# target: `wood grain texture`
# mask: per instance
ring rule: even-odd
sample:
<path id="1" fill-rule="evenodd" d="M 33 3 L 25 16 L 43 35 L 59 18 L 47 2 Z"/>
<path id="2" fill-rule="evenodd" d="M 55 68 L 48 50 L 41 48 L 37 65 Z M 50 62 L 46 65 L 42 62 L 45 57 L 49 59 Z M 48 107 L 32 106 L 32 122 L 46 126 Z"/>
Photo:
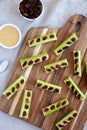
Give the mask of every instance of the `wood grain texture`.
<path id="1" fill-rule="evenodd" d="M 63 28 L 59 29 L 54 29 L 42 28 L 32 29 L 28 32 L 21 49 L 16 60 L 16 63 L 13 69 L 8 81 L 7 88 L 14 80 L 18 79 L 16 78 L 22 74 L 23 74 L 27 80 L 26 87 L 22 88 L 20 94 L 19 92 L 9 100 L 8 100 L 3 96 L 0 97 L 0 110 L 2 111 L 18 118 L 19 113 L 22 99 L 23 95 L 23 91 L 25 88 L 29 89 L 33 91 L 33 98 L 30 111 L 30 115 L 28 119 L 24 121 L 26 121 L 45 130 L 56 130 L 55 124 L 58 120 L 69 112 L 73 109 L 74 109 L 78 110 L 79 114 L 77 118 L 64 128 L 64 130 L 74 130 L 78 128 L 80 128 L 77 130 L 82 130 L 82 125 L 79 125 L 79 121 L 81 124 L 81 121 L 83 115 L 86 110 L 85 107 L 83 109 L 84 104 L 87 102 L 86 100 L 82 101 L 80 101 L 74 97 L 64 84 L 63 81 L 66 77 L 71 76 L 79 87 L 85 94 L 87 90 L 86 83 L 87 77 L 85 73 L 85 61 L 87 61 L 87 20 L 84 16 L 80 15 L 76 15 L 72 17 L 71 17 L 67 23 Z M 21 67 L 19 60 L 26 57 L 34 55 L 38 53 L 45 52 L 45 51 L 50 55 L 50 59 L 46 62 L 35 65 L 25 70 L 22 70 Z M 53 31 L 57 32 L 58 38 L 59 39 L 55 42 L 37 46 L 38 47 L 29 48 L 27 44 L 27 40 L 38 36 L 52 32 Z M 42 108 L 60 99 L 64 98 L 67 97 L 70 103 L 70 105 L 64 109 L 60 111 L 50 115 L 48 117 L 44 117 L 42 114 L 41 109 Z M 71 47 L 64 52 L 63 55 L 59 56 L 60 57 L 54 55 L 53 51 L 57 46 L 69 36 L 72 32 L 76 32 L 79 38 L 79 41 Z M 34 87 L 37 79 L 45 80 L 54 84 L 57 84 L 63 87 L 60 95 L 52 93 L 47 92 Z M 63 58 L 67 58 L 69 62 L 69 67 L 63 69 L 49 74 L 46 74 L 44 70 L 43 65 Z M 74 50 L 78 50 L 80 49 L 81 50 L 82 58 L 82 77 L 80 78 L 75 78 L 73 75 L 73 55 L 72 51 Z M 80 112 L 81 114 L 82 116 L 80 116 Z M 87 112 L 85 116 L 86 118 Z M 86 107 L 87 109 L 87 104 Z M 84 122 L 83 120 L 82 123 Z"/>

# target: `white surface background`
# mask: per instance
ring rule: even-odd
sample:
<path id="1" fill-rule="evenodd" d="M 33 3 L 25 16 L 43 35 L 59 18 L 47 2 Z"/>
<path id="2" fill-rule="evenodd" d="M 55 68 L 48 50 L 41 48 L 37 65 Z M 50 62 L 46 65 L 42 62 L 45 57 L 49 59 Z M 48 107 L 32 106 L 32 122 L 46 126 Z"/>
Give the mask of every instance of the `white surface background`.
<path id="1" fill-rule="evenodd" d="M 34 22 L 30 22 L 23 19 L 20 15 L 18 11 L 18 4 L 20 0 L 0 0 L 0 26 L 6 23 L 12 23 L 18 26 L 20 29 L 22 33 L 22 40 L 23 40 L 26 33 L 30 28 L 39 27 L 56 27 L 61 28 L 71 16 L 77 13 L 80 13 L 86 16 L 87 16 L 87 0 L 43 0 L 44 2 L 45 10 L 43 15 L 41 18 Z M 21 129 L 22 130 L 39 130 L 39 128 L 33 126 L 27 123 L 15 118 L 3 113 L 4 112 L 0 112 L 0 130 L 17 130 Z M 7 78 L 10 73 L 16 57 L 20 48 L 21 47 L 19 47 L 15 49 L 9 50 L 3 49 L 1 46 L 0 48 L 0 60 L 7 59 L 9 62 L 9 67 L 5 72 L 1 73 L 0 74 L 0 95 L 1 95 L 5 87 L 6 83 L 8 79 L 9 78 Z M 87 130 L 87 127 L 84 127 L 84 130 Z M 21 44 L 22 46 L 22 41 Z"/>

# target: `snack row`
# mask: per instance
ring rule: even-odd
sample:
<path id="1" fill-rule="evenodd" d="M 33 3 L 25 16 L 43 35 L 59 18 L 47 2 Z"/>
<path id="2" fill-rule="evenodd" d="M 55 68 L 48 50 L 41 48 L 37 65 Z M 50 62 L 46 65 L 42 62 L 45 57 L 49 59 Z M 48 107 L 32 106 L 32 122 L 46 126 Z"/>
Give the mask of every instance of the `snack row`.
<path id="1" fill-rule="evenodd" d="M 30 90 L 25 89 L 24 92 L 22 101 L 20 110 L 19 115 L 20 118 L 28 119 L 30 111 L 30 109 L 32 101 L 32 91 Z M 44 116 L 47 116 L 56 112 L 68 106 L 69 104 L 69 102 L 67 98 L 66 98 L 64 99 L 63 99 L 51 104 L 50 105 L 43 108 L 41 109 L 43 110 L 41 110 Z M 20 88 L 24 86 L 21 85 L 24 85 L 26 82 L 25 78 L 22 76 L 20 76 L 17 80 L 12 83 L 3 93 L 3 95 L 5 95 L 7 99 L 9 99 L 19 91 L 20 91 Z M 43 88 L 41 89 L 46 88 L 44 89 L 48 91 L 60 93 L 61 89 L 61 87 L 50 83 L 45 82 L 41 80 L 37 80 L 35 87 L 39 86 L 39 88 Z M 68 114 L 55 124 L 55 126 L 59 129 L 63 128 L 65 126 L 73 119 L 77 116 L 77 112 L 78 111 L 74 110 L 72 112 Z M 8 96 L 8 93 L 11 93 L 12 91 L 19 83 L 19 86 L 17 90 L 18 91 L 14 91 L 11 95 Z"/>
<path id="2" fill-rule="evenodd" d="M 19 115 L 20 118 L 24 118 L 28 119 L 31 105 L 32 103 L 32 93 L 34 93 L 30 90 L 26 90 L 25 88 L 20 110 Z M 24 85 L 25 87 L 26 81 L 27 80 L 23 77 L 25 76 L 20 76 L 20 77 L 4 90 L 3 95 L 8 99 L 9 99 L 19 91 L 21 90 Z M 49 55 L 45 52 L 44 52 L 37 55 L 22 59 L 20 61 L 22 69 L 25 69 L 32 65 L 34 65 L 48 60 L 49 59 Z M 53 103 L 48 106 L 46 106 L 41 110 L 43 114 L 43 116 L 47 116 L 64 108 L 68 106 L 69 104 L 69 102 L 67 98 L 64 98 L 64 99 L 57 101 L 54 103 Z M 56 33 L 54 32 L 50 33 L 43 36 L 42 36 L 28 40 L 28 43 L 29 47 L 33 47 L 38 45 L 47 43 L 56 41 L 57 39 Z M 62 86 L 57 85 L 38 79 L 36 82 L 35 87 L 42 90 L 47 91 L 50 93 L 56 93 L 60 94 L 62 89 Z M 76 34 L 74 33 L 73 33 L 64 41 L 55 49 L 54 48 L 54 52 L 57 56 L 63 53 L 65 50 L 78 41 L 78 38 Z M 68 62 L 67 58 L 63 58 L 65 59 L 58 60 L 52 63 L 51 63 L 44 65 L 44 68 L 46 73 L 50 73 L 54 71 L 56 71 L 69 66 L 69 62 Z M 77 98 L 80 100 L 82 100 L 86 98 L 85 94 L 79 88 L 71 77 L 68 77 L 68 78 L 64 80 L 65 85 L 68 86 L 69 89 L 75 96 Z M 74 70 L 74 75 L 80 77 L 82 76 L 81 63 L 81 51 L 79 50 L 75 51 L 73 51 Z M 64 117 L 54 125 L 60 130 L 65 126 L 73 119 L 77 116 L 77 111 L 75 110 L 73 110 Z M 86 74 L 87 72 L 87 62 L 86 64 Z"/>

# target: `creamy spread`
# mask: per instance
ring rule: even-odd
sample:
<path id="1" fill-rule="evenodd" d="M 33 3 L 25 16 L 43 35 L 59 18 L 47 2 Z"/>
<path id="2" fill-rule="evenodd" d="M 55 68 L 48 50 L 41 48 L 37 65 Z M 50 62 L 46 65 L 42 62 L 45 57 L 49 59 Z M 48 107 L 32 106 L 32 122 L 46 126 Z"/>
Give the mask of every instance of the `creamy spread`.
<path id="1" fill-rule="evenodd" d="M 9 25 L 4 27 L 0 30 L 0 43 L 5 46 L 8 47 L 12 47 L 16 45 L 18 43 L 19 39 L 20 35 L 19 37 L 19 34 L 18 30 L 14 27 Z"/>

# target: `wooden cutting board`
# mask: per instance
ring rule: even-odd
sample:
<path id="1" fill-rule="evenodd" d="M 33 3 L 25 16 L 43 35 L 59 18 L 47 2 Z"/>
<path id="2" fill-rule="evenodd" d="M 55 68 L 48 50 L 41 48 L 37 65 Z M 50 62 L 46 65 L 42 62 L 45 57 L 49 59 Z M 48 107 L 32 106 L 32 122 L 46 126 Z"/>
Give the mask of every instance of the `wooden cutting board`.
<path id="1" fill-rule="evenodd" d="M 85 102 L 85 100 L 81 102 L 77 99 L 71 93 L 64 84 L 63 81 L 66 77 L 71 76 L 79 87 L 84 93 L 86 93 L 87 87 L 87 77 L 85 73 L 85 61 L 87 61 L 87 20 L 84 16 L 80 15 L 75 15 L 73 16 L 72 16 L 64 27 L 60 29 L 41 28 L 31 29 L 27 34 L 24 41 L 17 58 L 14 66 L 11 72 L 7 78 L 9 78 L 7 86 L 9 85 L 15 80 L 22 74 L 27 78 L 27 83 L 24 89 L 26 88 L 32 90 L 33 92 L 33 98 L 30 111 L 30 115 L 28 119 L 24 121 L 26 121 L 45 130 L 56 130 L 55 123 L 57 121 L 73 109 L 74 109 L 78 110 L 79 116 L 81 111 L 82 109 L 83 111 L 83 106 Z M 18 118 L 19 113 L 23 95 L 23 91 L 20 91 L 14 96 L 9 100 L 8 100 L 3 96 L 0 97 L 0 110 L 2 111 Z M 50 55 L 50 59 L 48 61 L 32 66 L 26 70 L 22 70 L 20 64 L 19 59 L 34 55 L 42 52 L 46 52 Z M 58 40 L 55 42 L 37 46 L 38 47 L 29 48 L 27 42 L 27 40 L 38 36 L 46 34 L 52 32 L 52 30 L 56 32 L 58 36 Z M 62 99 L 67 97 L 70 103 L 69 107 L 68 107 L 48 116 L 49 117 L 45 117 L 42 115 L 41 108 L 42 108 L 58 100 Z M 61 57 L 57 57 L 53 52 L 54 48 L 55 48 L 70 35 L 73 31 L 76 32 L 79 37 L 79 41 L 71 47 L 65 51 Z M 69 63 L 69 67 L 68 68 L 57 71 L 50 74 L 46 74 L 44 70 L 43 65 L 63 58 L 68 58 Z M 62 91 L 60 95 L 52 93 L 47 92 L 34 87 L 37 79 L 40 79 L 62 86 Z M 72 52 L 73 50 L 77 50 L 79 49 L 81 50 L 82 58 L 82 71 L 83 73 L 81 78 L 75 78 L 73 75 L 73 59 Z M 78 118 L 79 117 L 80 120 L 82 117 L 78 116 L 78 117 L 73 121 L 67 125 L 64 129 L 65 130 L 76 130 L 74 129 L 82 130 L 82 129 L 79 124 L 81 122 L 78 122 Z M 78 126 L 78 127 L 75 126 L 79 125 Z"/>

